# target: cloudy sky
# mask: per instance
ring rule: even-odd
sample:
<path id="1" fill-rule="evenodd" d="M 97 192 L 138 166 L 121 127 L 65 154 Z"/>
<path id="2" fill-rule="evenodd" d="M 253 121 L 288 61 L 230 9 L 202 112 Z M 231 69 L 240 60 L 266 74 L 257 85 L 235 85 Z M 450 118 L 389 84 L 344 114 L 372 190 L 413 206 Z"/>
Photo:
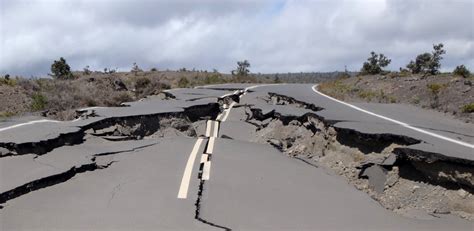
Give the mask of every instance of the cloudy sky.
<path id="1" fill-rule="evenodd" d="M 137 62 L 141 68 L 176 69 L 183 67 L 228 72 L 233 69 L 237 60 L 249 59 L 252 72 L 272 73 L 277 72 L 328 71 L 343 70 L 345 65 L 350 70 L 358 70 L 371 50 L 383 53 L 393 60 L 388 69 L 397 70 L 417 54 L 431 50 L 434 43 L 444 42 L 447 53 L 443 62 L 443 70 L 452 70 L 456 65 L 463 64 L 474 70 L 474 0 L 230 0 L 167 0 L 1 0 L 0 72 L 27 76 L 48 74 L 51 62 L 63 55 L 74 70 L 80 70 L 88 64 L 92 69 L 115 68 L 124 71 L 129 70 L 133 62 Z"/>

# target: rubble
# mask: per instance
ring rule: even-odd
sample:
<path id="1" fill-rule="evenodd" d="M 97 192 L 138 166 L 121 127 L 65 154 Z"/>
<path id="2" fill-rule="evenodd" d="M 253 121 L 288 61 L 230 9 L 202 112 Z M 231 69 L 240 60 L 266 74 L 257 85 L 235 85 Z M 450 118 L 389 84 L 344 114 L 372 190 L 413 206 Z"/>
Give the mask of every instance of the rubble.
<path id="1" fill-rule="evenodd" d="M 421 141 L 409 137 L 390 134 L 366 134 L 350 129 L 335 127 L 331 121 L 326 121 L 321 117 L 315 114 L 309 113 L 300 117 L 282 116 L 274 111 L 264 114 L 260 109 L 250 104 L 247 122 L 257 125 L 255 141 L 261 143 L 268 143 L 290 156 L 343 176 L 358 189 L 364 191 L 386 208 L 409 217 L 420 217 L 420 210 L 428 214 L 453 214 L 468 220 L 474 220 L 474 162 L 457 158 L 452 158 L 434 153 L 428 153 L 408 147 Z M 288 97 L 277 96 L 269 94 L 268 104 L 279 102 L 290 106 L 301 107 L 301 103 L 295 101 Z"/>

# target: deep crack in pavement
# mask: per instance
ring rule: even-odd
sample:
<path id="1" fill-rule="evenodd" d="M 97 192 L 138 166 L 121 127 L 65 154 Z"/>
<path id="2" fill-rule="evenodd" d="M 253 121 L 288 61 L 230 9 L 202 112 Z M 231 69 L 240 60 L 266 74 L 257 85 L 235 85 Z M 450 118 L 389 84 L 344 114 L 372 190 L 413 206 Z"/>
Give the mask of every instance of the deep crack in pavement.
<path id="1" fill-rule="evenodd" d="M 207 226 L 228 230 L 261 227 L 265 219 L 248 221 L 250 226 L 236 222 L 254 212 L 246 209 L 246 201 L 266 195 L 273 200 L 270 194 L 261 193 L 269 188 L 275 188 L 274 194 L 287 190 L 280 185 L 295 185 L 303 190 L 298 195 L 286 194 L 289 198 L 279 198 L 288 204 L 291 197 L 297 204 L 300 199 L 312 202 L 304 197 L 318 181 L 331 181 L 333 173 L 343 176 L 346 181 L 375 200 L 386 209 L 413 218 L 419 218 L 419 212 L 413 215 L 413 211 L 422 211 L 437 220 L 425 224 L 439 228 L 447 213 L 472 221 L 474 212 L 474 160 L 448 145 L 439 145 L 433 138 L 410 132 L 389 123 L 371 119 L 320 99 L 314 100 L 305 93 L 306 85 L 263 85 L 257 88 L 249 85 L 237 87 L 217 87 L 187 90 L 171 91 L 157 100 L 151 97 L 123 108 L 94 110 L 94 115 L 74 122 L 56 123 L 52 126 L 44 126 L 45 136 L 33 134 L 23 139 L 16 137 L 17 132 L 28 132 L 25 126 L 0 132 L 0 165 L 14 163 L 21 167 L 31 165 L 29 172 L 39 175 L 20 176 L 15 187 L 0 193 L 0 204 L 7 202 L 0 213 L 9 214 L 18 205 L 35 198 L 44 187 L 55 191 L 57 186 L 74 187 L 70 182 L 74 176 L 102 169 L 108 169 L 98 179 L 114 172 L 118 177 L 105 201 L 106 208 L 113 209 L 117 207 L 116 196 L 122 196 L 126 198 L 136 183 L 122 184 L 129 176 L 119 171 L 127 168 L 126 174 L 134 174 L 127 166 L 132 159 L 143 165 L 151 165 L 146 170 L 152 173 L 141 176 L 146 179 L 164 175 L 163 169 L 175 169 L 164 182 L 157 181 L 150 185 L 162 185 L 171 191 L 179 184 L 175 178 L 182 171 L 176 163 L 184 164 L 184 159 L 188 159 L 189 172 L 184 174 L 180 187 L 186 186 L 186 196 L 182 197 L 181 189 L 175 201 L 162 200 L 169 194 L 156 194 L 160 203 L 171 203 L 169 209 L 179 214 L 190 210 L 188 206 L 192 204 L 193 219 Z M 287 166 L 283 159 L 276 158 L 275 166 L 266 166 L 270 159 L 253 163 L 255 159 L 270 158 L 272 151 L 265 149 L 270 146 L 307 166 L 311 171 L 298 165 L 277 170 L 288 170 L 288 176 L 277 174 L 273 168 L 277 166 Z M 285 213 L 268 206 L 263 198 L 253 205 L 259 213 L 254 215 L 274 219 Z M 290 224 L 294 229 L 296 220 L 306 225 L 313 224 L 311 220 L 300 220 L 304 215 L 290 207 L 288 216 L 300 216 L 288 220 L 277 218 L 273 225 Z M 186 153 L 178 154 L 167 144 L 177 142 L 174 150 L 183 149 L 195 140 L 195 157 L 188 157 Z M 238 158 L 249 158 L 239 165 L 242 177 L 248 174 L 253 177 L 234 178 L 233 163 L 244 161 Z M 310 179 L 305 175 L 300 175 L 298 171 L 315 174 L 317 181 L 306 180 L 300 183 L 299 179 Z M 203 228 L 190 223 L 184 218 L 183 227 L 190 229 Z M 359 202 L 372 212 L 378 210 L 363 199 Z M 401 219 L 401 226 L 416 227 L 415 223 Z M 272 174 L 284 181 L 268 185 L 263 182 L 273 181 Z M 345 188 L 348 197 L 362 199 L 349 189 Z M 378 211 L 373 215 L 390 217 L 394 222 L 399 219 Z M 145 158 L 160 158 L 160 162 L 150 162 Z M 82 148 L 89 150 L 101 150 L 83 153 L 77 152 Z M 328 223 L 328 227 L 338 227 L 342 224 Z M 465 223 L 448 220 L 461 227 Z M 228 199 L 224 196 L 227 189 L 231 189 Z M 108 168 L 114 163 L 119 163 L 120 167 Z M 95 173 L 88 176 L 88 181 L 96 177 Z M 254 153 L 250 147 L 263 150 Z M 330 190 L 334 183 L 330 183 L 325 190 Z M 285 182 L 285 177 L 290 177 L 293 181 Z M 260 163 L 261 170 L 253 169 Z M 301 206 L 302 211 L 312 209 Z M 228 204 L 223 211 L 220 205 Z M 144 114 L 136 110 L 148 110 Z M 242 153 L 234 149 L 248 150 Z M 158 222 L 167 223 L 159 217 Z M 20 199 L 27 194 L 29 199 Z M 156 105 L 165 108 L 157 110 Z M 229 212 L 231 206 L 238 206 Z M 326 198 L 330 201 L 338 198 Z"/>

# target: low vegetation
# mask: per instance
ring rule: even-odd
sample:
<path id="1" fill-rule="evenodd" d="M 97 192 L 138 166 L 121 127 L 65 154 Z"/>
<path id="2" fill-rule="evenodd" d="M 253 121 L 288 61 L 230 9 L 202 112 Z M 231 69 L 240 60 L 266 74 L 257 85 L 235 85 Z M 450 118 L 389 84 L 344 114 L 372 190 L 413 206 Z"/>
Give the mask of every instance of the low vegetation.
<path id="1" fill-rule="evenodd" d="M 383 89 L 378 90 L 374 90 L 360 87 L 360 86 L 348 84 L 345 83 L 344 79 L 339 79 L 334 81 L 329 81 L 319 84 L 319 89 L 323 92 L 333 97 L 341 100 L 345 100 L 356 97 L 366 102 L 389 103 L 397 103 L 397 98 L 393 95 L 389 95 Z"/>
<path id="2" fill-rule="evenodd" d="M 423 74 L 404 76 L 399 76 L 399 73 L 392 73 L 392 75 L 371 75 L 346 78 L 331 81 L 327 81 L 319 84 L 319 90 L 326 94 L 341 100 L 356 102 L 398 103 L 402 103 L 411 104 L 419 107 L 433 109 L 444 113 L 448 113 L 466 122 L 474 122 L 474 114 L 472 114 L 472 101 L 474 97 L 473 80 L 471 77 L 467 78 L 451 74 L 441 74 L 426 76 Z"/>
<path id="3" fill-rule="evenodd" d="M 461 66 L 457 66 L 453 71 L 453 74 L 459 76 L 463 76 L 461 77 L 467 78 L 471 75 L 470 71 L 463 65 L 459 65 Z"/>
<path id="4" fill-rule="evenodd" d="M 47 105 L 47 98 L 43 95 L 40 93 L 33 93 L 31 98 L 32 98 L 31 108 L 33 111 L 37 111 L 45 109 Z"/>
<path id="5" fill-rule="evenodd" d="M 189 85 L 189 80 L 185 77 L 181 77 L 179 81 L 178 82 L 178 87 L 181 88 L 187 88 Z"/>
<path id="6" fill-rule="evenodd" d="M 468 122 L 474 122 L 474 116 L 472 113 L 472 101 L 474 97 L 474 92 L 473 87 L 474 78 L 469 70 L 466 66 L 462 65 L 457 66 L 452 73 L 440 73 L 441 63 L 443 56 L 446 52 L 442 43 L 433 45 L 433 51 L 420 54 L 416 56 L 415 60 L 410 61 L 405 68 L 400 68 L 400 71 L 394 72 L 385 71 L 383 68 L 390 64 L 391 60 L 384 55 L 371 52 L 371 56 L 363 64 L 361 70 L 356 76 L 352 75 L 348 78 L 346 77 L 328 81 L 319 84 L 319 89 L 323 92 L 338 99 L 359 102 L 402 103 L 412 104 L 420 107 L 433 109 L 442 112 L 451 114 L 458 118 Z"/>
<path id="7" fill-rule="evenodd" d="M 427 84 L 427 88 L 435 95 L 437 95 L 442 89 L 446 87 L 446 84 L 430 83 L 431 84 Z"/>
<path id="8" fill-rule="evenodd" d="M 4 77 L 0 77 L 0 86 L 2 85 L 15 86 L 17 84 L 17 80 L 15 79 L 11 79 L 9 74 L 5 75 Z"/>
<path id="9" fill-rule="evenodd" d="M 463 65 L 456 67 L 452 74 L 439 73 L 440 61 L 444 53 L 443 44 L 433 45 L 434 52 L 421 54 L 407 65 L 407 69 L 400 68 L 400 72 L 391 72 L 384 70 L 392 61 L 383 54 L 372 52 L 359 73 L 355 72 L 299 73 L 253 74 L 250 70 L 251 65 L 248 60 L 239 61 L 230 75 L 220 73 L 215 69 L 209 72 L 192 69 L 181 68 L 177 71 L 161 71 L 154 67 L 145 72 L 137 63 L 133 63 L 129 72 L 120 72 L 112 68 L 105 68 L 101 71 L 92 71 L 88 65 L 81 71 L 73 72 L 65 59 L 61 57 L 51 65 L 51 78 L 36 78 L 26 79 L 19 77 L 11 78 L 9 74 L 0 78 L 0 96 L 4 99 L 0 103 L 0 117 L 3 118 L 33 112 L 56 119 L 66 120 L 74 118 L 76 108 L 95 106 L 120 106 L 124 103 L 140 99 L 152 95 L 159 94 L 162 90 L 179 87 L 184 88 L 213 84 L 232 83 L 279 83 L 283 82 L 298 83 L 310 83 L 319 82 L 325 79 L 332 79 L 318 85 L 323 92 L 339 99 L 383 103 L 409 103 L 424 107 L 429 107 L 442 111 L 449 112 L 462 117 L 466 114 L 470 114 L 472 110 L 468 101 L 473 99 L 465 96 L 473 95 L 471 89 L 473 78 L 469 70 Z M 446 99 L 456 91 L 456 99 Z"/>
<path id="10" fill-rule="evenodd" d="M 211 72 L 205 71 L 190 71 L 183 68 L 179 71 L 160 71 L 156 68 L 151 68 L 150 71 L 145 71 L 134 62 L 129 72 L 119 72 L 115 69 L 105 67 L 103 71 L 92 71 L 88 65 L 81 71 L 73 72 L 65 59 L 61 57 L 51 65 L 51 78 L 33 78 L 27 79 L 19 77 L 11 78 L 9 74 L 0 78 L 0 96 L 2 100 L 0 104 L 0 115 L 2 119 L 15 115 L 33 114 L 46 116 L 54 119 L 67 120 L 73 119 L 76 115 L 75 110 L 82 107 L 99 106 L 120 106 L 124 103 L 134 101 L 152 95 L 158 94 L 164 90 L 177 87 L 186 88 L 200 85 L 236 82 L 242 83 L 255 82 L 273 82 L 263 78 L 259 80 L 247 69 L 251 64 L 247 61 L 238 62 L 238 72 L 235 76 L 222 74 L 215 70 Z"/>
<path id="11" fill-rule="evenodd" d="M 471 104 L 464 105 L 462 108 L 462 112 L 467 113 L 474 113 L 474 103 L 469 103 Z"/>

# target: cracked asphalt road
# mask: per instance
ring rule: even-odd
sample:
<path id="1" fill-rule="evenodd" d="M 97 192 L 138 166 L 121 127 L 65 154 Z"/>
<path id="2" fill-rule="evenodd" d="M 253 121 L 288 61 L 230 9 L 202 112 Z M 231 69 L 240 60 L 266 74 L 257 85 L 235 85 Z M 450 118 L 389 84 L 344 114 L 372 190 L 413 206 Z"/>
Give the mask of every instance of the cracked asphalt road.
<path id="1" fill-rule="evenodd" d="M 270 145 L 254 143 L 256 126 L 245 121 L 249 115 L 246 106 L 251 105 L 262 109 L 263 114 L 274 111 L 283 116 L 297 116 L 313 113 L 331 122 L 333 126 L 369 134 L 388 133 L 412 138 L 421 141 L 408 148 L 470 163 L 474 161 L 473 148 L 412 130 L 386 120 L 363 113 L 319 95 L 312 90 L 313 85 L 304 84 L 255 86 L 244 84 L 231 84 L 189 89 L 175 89 L 167 92 L 177 97 L 168 99 L 152 97 L 117 108 L 93 108 L 95 116 L 68 122 L 35 122 L 20 126 L 26 120 L 10 121 L 0 125 L 0 183 L 0 230 L 58 229 L 63 230 L 81 229 L 96 230 L 215 230 L 224 229 L 247 230 L 316 230 L 320 229 L 345 230 L 416 230 L 420 229 L 443 230 L 472 230 L 474 223 L 449 215 L 429 216 L 422 219 L 407 218 L 385 209 L 367 195 L 350 185 L 341 177 L 286 155 Z M 445 118 L 436 114 L 402 105 L 358 104 L 356 106 L 448 138 L 473 145 L 474 126 Z M 270 92 L 288 96 L 324 109 L 319 111 L 271 104 L 260 99 Z M 185 135 L 181 124 L 151 126 L 165 117 L 193 118 L 188 121 L 196 136 Z M 92 164 L 97 167 L 70 175 L 71 170 Z M 127 129 L 144 130 L 145 136 L 131 136 Z M 131 137 L 131 139 L 112 141 L 106 137 Z M 97 131 L 105 128 L 112 131 L 99 136 Z M 146 127 L 139 123 L 148 120 Z M 237 96 L 232 101 L 226 97 Z M 160 132 L 172 128 L 172 132 Z"/>

